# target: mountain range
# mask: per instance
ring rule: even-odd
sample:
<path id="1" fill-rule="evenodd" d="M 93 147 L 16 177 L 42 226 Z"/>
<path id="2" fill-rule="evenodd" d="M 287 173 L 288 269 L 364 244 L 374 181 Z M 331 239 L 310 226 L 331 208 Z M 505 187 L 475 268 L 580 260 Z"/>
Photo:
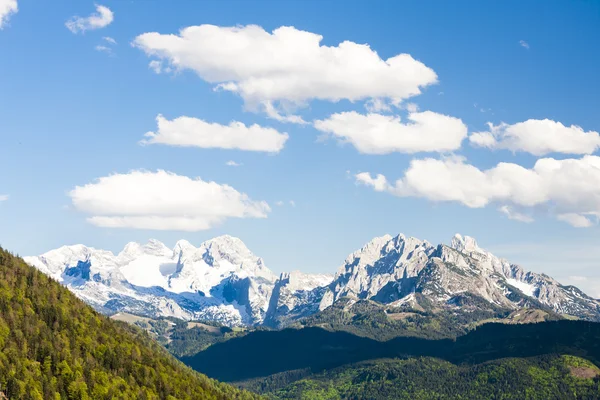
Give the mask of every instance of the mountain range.
<path id="1" fill-rule="evenodd" d="M 183 239 L 171 250 L 159 241 L 151 240 L 146 244 L 130 243 L 118 254 L 81 245 L 65 246 L 38 256 L 24 258 L 26 262 L 65 285 L 79 297 L 100 311 L 108 314 L 126 312 L 151 317 L 173 316 L 181 319 L 214 321 L 230 326 L 267 326 L 281 328 L 327 311 L 337 304 L 352 305 L 363 300 L 379 305 L 388 313 L 392 310 L 397 318 L 404 318 L 407 311 L 422 312 L 472 313 L 483 310 L 504 310 L 514 317 L 519 310 L 540 309 L 559 318 L 567 316 L 594 321 L 600 321 L 600 302 L 573 286 L 562 285 L 547 275 L 529 272 L 479 247 L 474 238 L 456 234 L 448 244 L 433 245 L 428 242 L 400 234 L 394 237 L 389 235 L 375 238 L 347 257 L 334 276 L 307 274 L 296 271 L 277 276 L 237 238 L 226 235 L 209 240 L 196 247 Z"/>

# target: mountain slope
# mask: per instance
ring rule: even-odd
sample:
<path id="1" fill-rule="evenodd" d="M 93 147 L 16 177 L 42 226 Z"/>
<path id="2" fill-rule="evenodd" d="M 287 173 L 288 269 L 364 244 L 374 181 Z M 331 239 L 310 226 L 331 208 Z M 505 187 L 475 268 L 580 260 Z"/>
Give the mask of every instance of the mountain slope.
<path id="1" fill-rule="evenodd" d="M 376 360 L 339 368 L 313 375 L 304 371 L 296 371 L 288 375 L 293 376 L 303 372 L 307 376 L 290 384 L 282 384 L 287 377 L 283 374 L 245 384 L 248 388 L 265 393 L 269 399 L 291 399 L 306 398 L 371 400 L 384 399 L 454 399 L 458 400 L 473 399 L 563 399 L 596 399 L 600 390 L 599 368 L 591 363 L 578 357 L 552 355 L 521 359 L 503 359 L 472 366 L 464 365 L 458 366 L 442 360 L 429 358 Z"/>
<path id="2" fill-rule="evenodd" d="M 113 321 L 99 314 L 55 281 L 4 250 L 0 248 L 0 389 L 9 399 L 111 399 L 115 398 L 132 399 L 251 399 L 253 395 L 214 381 L 189 369 L 171 356 L 142 331 L 126 324 Z M 88 267 L 82 266 L 81 270 L 86 271 Z"/>
<path id="3" fill-rule="evenodd" d="M 410 337 L 399 337 L 386 341 L 360 337 L 344 332 L 329 331 L 318 328 L 288 329 L 277 331 L 258 331 L 211 346 L 192 357 L 183 357 L 182 361 L 199 371 L 222 381 L 232 382 L 264 377 L 279 373 L 304 369 L 317 372 L 356 362 L 381 358 L 434 357 L 458 364 L 468 363 L 473 365 L 509 357 L 530 357 L 555 354 L 571 355 L 585 358 L 600 366 L 600 323 L 581 321 L 560 320 L 556 321 L 514 325 L 494 323 L 481 325 L 468 333 L 453 339 L 428 340 Z M 235 356 L 236 363 L 229 362 Z"/>
<path id="4" fill-rule="evenodd" d="M 388 235 L 374 239 L 359 250 L 350 255 L 339 269 L 332 283 L 325 289 L 319 289 L 313 297 L 319 301 L 318 309 L 323 311 L 341 299 L 372 300 L 390 307 L 412 311 L 464 313 L 467 305 L 471 307 L 466 311 L 498 310 L 511 311 L 533 308 L 560 315 L 568 315 L 587 320 L 600 321 L 600 302 L 588 296 L 574 286 L 565 286 L 545 275 L 526 271 L 521 267 L 499 258 L 479 247 L 473 238 L 455 235 L 449 246 L 442 244 L 433 247 L 429 242 L 400 235 L 393 237 Z"/>

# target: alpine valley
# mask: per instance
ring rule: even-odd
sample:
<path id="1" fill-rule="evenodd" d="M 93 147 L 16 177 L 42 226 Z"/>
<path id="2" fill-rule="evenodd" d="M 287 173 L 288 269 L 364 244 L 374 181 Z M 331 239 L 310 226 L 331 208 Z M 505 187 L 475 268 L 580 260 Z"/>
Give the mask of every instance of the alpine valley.
<path id="1" fill-rule="evenodd" d="M 183 239 L 172 249 L 153 239 L 146 244 L 130 243 L 118 254 L 81 245 L 65 246 L 38 256 L 24 258 L 26 262 L 63 284 L 84 301 L 105 314 L 127 313 L 150 318 L 172 317 L 182 320 L 216 323 L 228 327 L 264 327 L 273 328 L 316 326 L 382 339 L 410 335 L 438 338 L 458 335 L 483 322 L 498 321 L 511 323 L 566 319 L 600 321 L 600 302 L 572 286 L 565 286 L 548 276 L 527 271 L 479 247 L 473 238 L 457 234 L 446 244 L 433 245 L 428 242 L 400 234 L 394 237 L 387 235 L 375 238 L 347 257 L 334 276 L 305 274 L 295 271 L 277 276 L 237 238 L 225 235 L 207 241 L 196 247 Z"/>

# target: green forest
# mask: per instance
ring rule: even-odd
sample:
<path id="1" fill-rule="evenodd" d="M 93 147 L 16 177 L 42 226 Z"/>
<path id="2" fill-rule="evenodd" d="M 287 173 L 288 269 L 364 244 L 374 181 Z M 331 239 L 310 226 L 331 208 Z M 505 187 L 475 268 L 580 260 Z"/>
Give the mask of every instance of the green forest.
<path id="1" fill-rule="evenodd" d="M 0 248 L 0 392 L 10 399 L 37 400 L 62 399 L 74 400 L 95 399 L 253 399 L 256 395 L 213 380 L 192 370 L 174 358 L 142 329 L 112 320 L 96 312 L 55 281 L 28 265 L 21 259 Z"/>
<path id="2" fill-rule="evenodd" d="M 410 400 L 453 399 L 457 400 L 472 399 L 541 400 L 562 399 L 596 399 L 600 397 L 599 369 L 588 361 L 572 356 L 547 355 L 538 357 L 519 359 L 504 359 L 472 366 L 457 366 L 449 362 L 431 358 L 414 358 L 402 360 L 379 360 L 336 369 L 302 379 L 279 388 L 285 377 L 281 375 L 272 379 L 245 383 L 251 389 L 263 391 L 271 399 L 333 400 L 338 399 L 401 399 Z"/>

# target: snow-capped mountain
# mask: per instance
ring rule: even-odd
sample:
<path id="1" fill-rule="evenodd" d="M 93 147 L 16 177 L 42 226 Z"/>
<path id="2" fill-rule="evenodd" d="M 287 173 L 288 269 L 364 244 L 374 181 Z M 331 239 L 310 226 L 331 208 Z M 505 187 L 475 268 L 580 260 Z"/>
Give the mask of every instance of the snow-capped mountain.
<path id="1" fill-rule="evenodd" d="M 110 312 L 124 311 L 153 317 L 162 316 L 172 316 L 185 319 L 202 319 L 218 321 L 228 325 L 252 325 L 261 323 L 267 310 L 276 277 L 264 264 L 263 260 L 252 253 L 240 239 L 229 236 L 221 236 L 205 242 L 197 248 L 183 240 L 179 241 L 172 250 L 157 240 L 151 240 L 146 244 L 130 243 L 116 256 L 109 251 L 99 250 L 81 245 L 65 246 L 36 257 L 25 257 L 26 261 L 64 284 L 81 298 L 101 311 Z M 307 284 L 311 290 L 315 285 L 309 278 Z"/>
<path id="2" fill-rule="evenodd" d="M 527 271 L 480 248 L 474 238 L 457 234 L 453 237 L 449 246 L 442 244 L 434 246 L 427 242 L 400 234 L 396 237 L 386 236 L 375 238 L 358 251 L 350 255 L 339 269 L 333 281 L 324 292 L 319 307 L 322 311 L 342 297 L 353 297 L 359 299 L 369 299 L 386 304 L 402 304 L 415 298 L 414 294 L 418 292 L 439 308 L 455 308 L 459 298 L 466 294 L 476 296 L 495 306 L 507 309 L 530 307 L 546 308 L 554 312 L 592 320 L 600 320 L 600 303 L 573 286 L 564 286 L 548 276 Z"/>
<path id="3" fill-rule="evenodd" d="M 573 286 L 564 286 L 546 275 L 529 272 L 480 248 L 472 237 L 455 235 L 449 245 L 433 245 L 428 242 L 400 234 L 394 237 L 387 235 L 375 238 L 347 258 L 334 276 L 305 274 L 298 271 L 282 274 L 278 278 L 237 237 L 221 236 L 207 241 L 196 247 L 184 240 L 179 241 L 172 250 L 154 239 L 144 245 L 129 243 L 118 255 L 80 245 L 62 247 L 37 257 L 25 257 L 26 261 L 67 286 L 82 299 L 104 312 L 128 312 L 151 317 L 172 316 L 184 319 L 214 320 L 229 325 L 265 325 L 281 327 L 326 309 L 340 299 L 365 299 L 392 306 L 412 305 L 419 308 L 418 299 L 426 299 L 428 305 L 441 310 L 457 310 L 464 307 L 465 299 L 479 299 L 490 307 L 508 310 L 535 308 L 591 320 L 600 320 L 600 302 L 588 296 Z"/>

